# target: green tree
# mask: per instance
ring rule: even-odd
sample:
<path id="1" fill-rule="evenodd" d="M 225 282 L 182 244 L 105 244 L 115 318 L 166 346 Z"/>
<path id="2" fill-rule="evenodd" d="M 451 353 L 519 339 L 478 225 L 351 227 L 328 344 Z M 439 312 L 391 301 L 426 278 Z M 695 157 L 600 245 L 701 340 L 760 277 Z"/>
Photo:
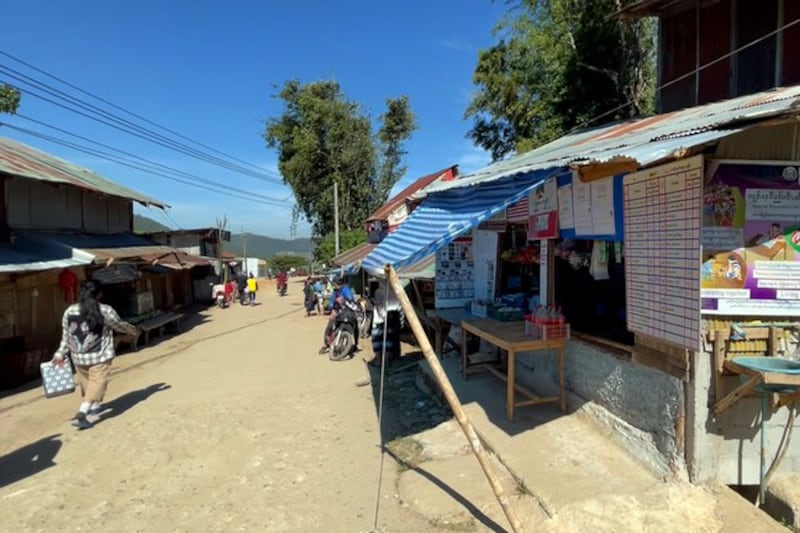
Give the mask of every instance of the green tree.
<path id="1" fill-rule="evenodd" d="M 335 256 L 335 233 L 330 233 L 320 240 L 315 249 L 315 261 L 328 265 L 332 265 L 332 260 Z M 366 234 L 363 228 L 352 230 L 347 230 L 340 233 L 340 253 L 365 242 L 366 240 Z"/>
<path id="2" fill-rule="evenodd" d="M 303 256 L 287 254 L 276 254 L 269 263 L 269 267 L 275 272 L 286 271 L 290 270 L 291 268 L 300 269 L 306 268 L 309 263 L 309 259 Z"/>
<path id="3" fill-rule="evenodd" d="M 387 111 L 379 117 L 377 134 L 373 134 L 373 126 L 370 116 L 344 95 L 338 83 L 325 80 L 302 85 L 297 79 L 286 82 L 277 97 L 283 102 L 284 108 L 280 116 L 267 120 L 265 136 L 267 146 L 278 150 L 280 171 L 285 183 L 291 187 L 297 202 L 295 217 L 303 216 L 312 226 L 313 237 L 318 241 L 335 230 L 333 184 L 338 184 L 340 224 L 343 230 L 361 228 L 368 214 L 385 201 L 390 190 L 406 169 L 402 165 L 405 143 L 416 125 L 406 97 L 387 100 Z"/>
<path id="4" fill-rule="evenodd" d="M 18 108 L 20 101 L 20 94 L 18 90 L 11 86 L 6 84 L 0 84 L 0 113 L 4 113 L 15 114 Z"/>
<path id="5" fill-rule="evenodd" d="M 464 115 L 473 122 L 468 136 L 478 145 L 490 152 L 496 161 L 513 152 L 523 152 L 555 139 L 574 128 L 653 112 L 655 97 L 655 23 L 652 19 L 630 20 L 610 16 L 627 2 L 621 0 L 518 0 L 495 30 L 500 42 L 480 52 L 473 76 L 476 91 Z"/>

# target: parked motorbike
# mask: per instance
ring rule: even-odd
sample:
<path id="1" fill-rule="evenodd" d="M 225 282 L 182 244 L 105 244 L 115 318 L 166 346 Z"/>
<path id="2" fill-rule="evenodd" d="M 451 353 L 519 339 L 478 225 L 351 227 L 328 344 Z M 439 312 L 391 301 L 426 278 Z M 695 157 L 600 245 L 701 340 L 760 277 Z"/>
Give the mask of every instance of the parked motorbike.
<path id="1" fill-rule="evenodd" d="M 328 339 L 329 359 L 333 361 L 340 361 L 349 358 L 353 353 L 357 347 L 358 337 L 360 336 L 359 329 L 359 315 L 361 312 L 361 307 L 356 303 L 347 301 L 342 304 L 342 308 L 338 311 L 334 320 L 334 328 Z"/>

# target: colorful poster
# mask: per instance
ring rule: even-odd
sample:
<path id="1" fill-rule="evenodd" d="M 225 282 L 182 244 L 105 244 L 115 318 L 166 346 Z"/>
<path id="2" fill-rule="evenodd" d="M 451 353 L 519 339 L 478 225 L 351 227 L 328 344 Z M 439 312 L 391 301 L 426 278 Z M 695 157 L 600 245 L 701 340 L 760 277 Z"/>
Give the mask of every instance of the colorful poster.
<path id="1" fill-rule="evenodd" d="M 538 187 L 529 195 L 529 215 L 534 215 L 553 211 L 557 211 L 558 207 L 557 190 L 557 181 L 556 177 L 551 177 L 546 180 L 542 187 Z"/>
<path id="2" fill-rule="evenodd" d="M 702 306 L 703 314 L 784 316 L 800 314 L 800 184 L 797 166 L 749 163 L 718 163 L 709 169 L 710 176 L 704 192 L 702 241 L 704 256 L 701 270 Z"/>

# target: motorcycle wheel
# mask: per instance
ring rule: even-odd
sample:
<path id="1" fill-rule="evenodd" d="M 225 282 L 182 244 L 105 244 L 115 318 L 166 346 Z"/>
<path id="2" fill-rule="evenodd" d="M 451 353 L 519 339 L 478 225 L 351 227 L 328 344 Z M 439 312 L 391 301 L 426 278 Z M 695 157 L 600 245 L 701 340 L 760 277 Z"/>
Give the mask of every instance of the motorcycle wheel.
<path id="1" fill-rule="evenodd" d="M 355 338 L 352 332 L 348 330 L 341 330 L 336 333 L 330 349 L 329 359 L 333 361 L 341 361 L 348 358 L 355 348 Z"/>

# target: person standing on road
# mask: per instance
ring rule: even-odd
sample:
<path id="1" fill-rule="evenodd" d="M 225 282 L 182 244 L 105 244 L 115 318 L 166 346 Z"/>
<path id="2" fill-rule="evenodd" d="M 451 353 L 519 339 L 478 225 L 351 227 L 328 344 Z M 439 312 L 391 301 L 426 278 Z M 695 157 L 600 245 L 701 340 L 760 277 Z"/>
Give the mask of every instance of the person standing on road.
<path id="1" fill-rule="evenodd" d="M 79 429 L 86 429 L 92 426 L 86 415 L 99 414 L 103 410 L 101 406 L 107 387 L 112 361 L 115 356 L 114 339 L 113 331 L 133 336 L 139 336 L 138 328 L 121 320 L 116 311 L 108 305 L 100 303 L 102 296 L 102 285 L 93 279 L 82 283 L 78 303 L 67 308 L 62 317 L 62 340 L 53 357 L 53 365 L 65 365 L 65 355 L 69 352 L 78 375 L 82 398 L 78 411 L 72 419 L 72 424 Z"/>
<path id="2" fill-rule="evenodd" d="M 237 274 L 236 278 L 240 304 L 244 306 L 246 299 L 247 277 L 244 270 L 240 270 Z"/>
<path id="3" fill-rule="evenodd" d="M 249 304 L 254 306 L 256 298 L 256 293 L 258 289 L 258 285 L 256 279 L 251 271 L 247 280 L 247 287 L 249 295 Z"/>

